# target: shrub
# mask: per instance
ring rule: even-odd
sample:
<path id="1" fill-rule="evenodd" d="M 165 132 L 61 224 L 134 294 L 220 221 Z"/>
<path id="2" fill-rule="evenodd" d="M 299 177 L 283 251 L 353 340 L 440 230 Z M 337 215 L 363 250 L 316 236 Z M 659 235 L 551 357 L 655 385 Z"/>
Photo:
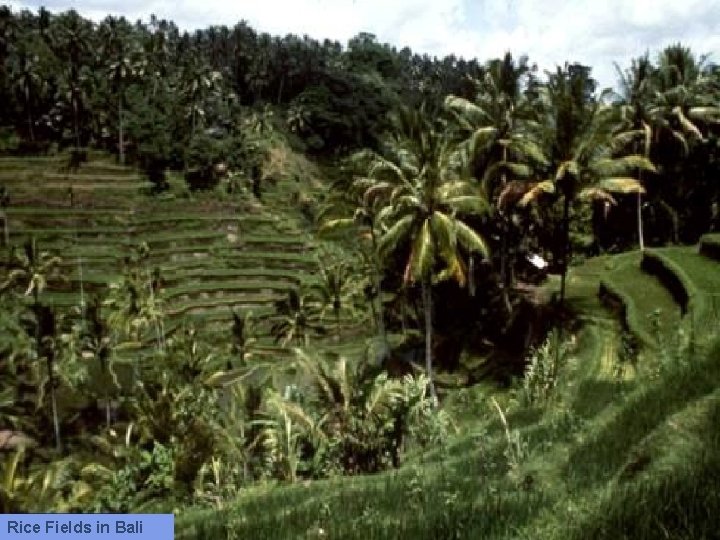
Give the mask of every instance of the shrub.
<path id="1" fill-rule="evenodd" d="M 525 370 L 521 395 L 521 401 L 528 405 L 539 403 L 547 401 L 556 385 L 560 366 L 564 361 L 569 351 L 569 342 L 560 340 L 560 334 L 559 330 L 553 330 L 541 345 L 533 350 Z"/>

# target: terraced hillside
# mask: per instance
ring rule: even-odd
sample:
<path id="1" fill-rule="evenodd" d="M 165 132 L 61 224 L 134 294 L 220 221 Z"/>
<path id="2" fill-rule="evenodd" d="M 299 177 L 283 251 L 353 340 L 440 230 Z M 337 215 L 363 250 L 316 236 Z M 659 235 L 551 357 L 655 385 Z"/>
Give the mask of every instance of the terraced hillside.
<path id="1" fill-rule="evenodd" d="M 712 249 L 713 236 L 703 238 L 699 246 L 677 246 L 647 250 L 643 253 L 631 252 L 615 256 L 599 257 L 582 267 L 581 273 L 586 272 L 588 267 L 596 267 L 600 286 L 600 294 L 607 304 L 618 311 L 623 328 L 633 335 L 640 346 L 653 350 L 680 331 L 701 339 L 720 322 L 720 267 Z"/>
<path id="2" fill-rule="evenodd" d="M 200 509 L 179 515 L 176 532 L 179 538 L 198 539 L 250 537 L 277 538 L 550 538 L 554 539 L 619 538 L 715 538 L 720 524 L 717 484 L 720 479 L 720 371 L 718 334 L 696 335 L 695 347 L 674 355 L 672 337 L 693 318 L 710 317 L 706 301 L 720 286 L 720 263 L 704 256 L 696 245 L 593 258 L 570 270 L 567 301 L 582 323 L 569 337 L 572 352 L 561 360 L 552 396 L 546 403 L 523 404 L 521 387 L 509 391 L 482 384 L 448 394 L 443 408 L 456 418 L 457 432 L 446 443 L 425 453 L 412 455 L 400 469 L 372 476 L 335 479 L 294 486 L 258 486 L 245 490 L 233 504 L 218 510 Z M 633 355 L 623 350 L 623 333 L 633 334 L 644 353 L 630 365 Z M 661 260 L 666 273 L 658 272 L 654 260 Z M 552 280 L 546 287 L 556 292 L 557 283 Z M 647 318 L 658 309 L 663 313 Z"/>
<path id="3" fill-rule="evenodd" d="M 106 291 L 109 284 L 121 278 L 126 260 L 134 248 L 144 245 L 149 249 L 140 269 L 149 275 L 158 270 L 162 286 L 158 297 L 166 318 L 164 330 L 169 335 L 187 319 L 208 334 L 228 332 L 232 309 L 264 319 L 258 327 L 257 354 L 284 355 L 288 350 L 276 346 L 269 334 L 275 302 L 287 297 L 288 292 L 312 280 L 317 271 L 318 261 L 312 236 L 290 193 L 292 186 L 281 180 L 268 188 L 261 203 L 251 196 L 219 200 L 216 194 L 190 194 L 182 187 L 169 196 L 150 196 L 150 185 L 133 169 L 119 166 L 108 156 L 93 154 L 89 162 L 70 172 L 65 169 L 67 159 L 60 157 L 22 159 L 0 158 L 0 183 L 6 186 L 10 196 L 8 211 L 10 242 L 15 245 L 34 237 L 40 248 L 61 256 L 64 280 L 49 283 L 44 301 L 63 309 L 87 303 L 89 296 Z M 357 333 L 363 323 L 343 317 L 340 328 L 331 331 Z M 330 348 L 342 345 L 325 339 Z"/>

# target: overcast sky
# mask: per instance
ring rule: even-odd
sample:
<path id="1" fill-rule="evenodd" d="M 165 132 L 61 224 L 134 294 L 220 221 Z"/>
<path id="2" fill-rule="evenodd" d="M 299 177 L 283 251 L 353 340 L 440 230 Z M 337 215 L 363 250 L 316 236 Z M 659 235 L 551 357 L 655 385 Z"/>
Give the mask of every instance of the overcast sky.
<path id="1" fill-rule="evenodd" d="M 627 66 L 631 58 L 649 50 L 653 56 L 666 45 L 679 41 L 689 46 L 697 53 L 710 53 L 712 62 L 720 63 L 720 0 L 341 0 L 77 0 L 70 2 L 59 0 L 10 0 L 9 4 L 14 10 L 29 8 L 35 11 L 41 5 L 54 12 L 72 8 L 97 22 L 109 14 L 124 15 L 134 22 L 138 18 L 147 21 L 151 14 L 174 21 L 181 29 L 192 30 L 214 24 L 231 26 L 243 18 L 257 30 L 282 35 L 289 33 L 306 34 L 319 39 L 329 38 L 343 43 L 361 31 L 375 33 L 380 41 L 392 43 L 400 48 L 408 46 L 415 52 L 441 56 L 452 53 L 468 58 L 475 57 L 482 61 L 502 54 L 509 49 L 515 55 L 526 54 L 544 70 L 568 60 L 589 64 L 603 86 L 615 85 L 617 79 L 612 62 Z"/>

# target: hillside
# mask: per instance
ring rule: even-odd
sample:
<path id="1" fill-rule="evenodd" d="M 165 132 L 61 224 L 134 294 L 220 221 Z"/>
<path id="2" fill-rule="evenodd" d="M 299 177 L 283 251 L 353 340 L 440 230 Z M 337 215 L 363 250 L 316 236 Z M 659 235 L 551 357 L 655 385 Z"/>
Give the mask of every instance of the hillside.
<path id="1" fill-rule="evenodd" d="M 589 259 L 569 272 L 568 304 L 578 324 L 565 329 L 566 349 L 555 366 L 551 341 L 536 356 L 535 368 L 546 375 L 503 391 L 489 383 L 445 393 L 443 409 L 453 420 L 453 434 L 437 447 L 409 453 L 398 470 L 375 475 L 306 482 L 291 486 L 261 485 L 246 488 L 221 510 L 191 509 L 178 514 L 178 538 L 219 538 L 245 536 L 268 538 L 403 538 L 421 536 L 476 538 L 657 538 L 710 538 L 720 523 L 713 517 L 720 502 L 714 487 L 719 477 L 720 371 L 715 360 L 720 351 L 711 331 L 717 324 L 720 275 L 711 234 L 697 246 L 660 248 Z M 227 340 L 231 333 L 232 309 L 260 316 L 253 362 L 288 357 L 291 348 L 278 345 L 269 334 L 276 303 L 290 290 L 311 282 L 318 265 L 312 226 L 287 195 L 296 188 L 282 181 L 268 187 L 261 203 L 249 195 L 223 200 L 188 191 L 176 183 L 163 197 L 151 196 L 136 172 L 98 153 L 76 173 L 58 172 L 63 164 L 55 158 L 29 160 L 31 173 L 15 158 L 0 159 L 0 176 L 13 195 L 8 211 L 10 239 L 17 245 L 30 238 L 61 258 L 64 279 L 49 284 L 41 299 L 64 312 L 98 294 L 107 294 L 109 284 L 121 279 L 126 257 L 144 242 L 148 249 L 144 272 L 158 270 L 163 279 L 158 294 L 165 315 L 164 340 L 190 321 L 200 329 L 204 340 Z M 339 340 L 324 335 L 311 337 L 315 347 L 347 353 L 362 351 L 361 321 L 343 318 Z M 152 357 L 157 337 L 150 328 L 138 349 L 124 350 L 122 358 Z M 549 297 L 558 284 L 553 279 L 545 284 Z M 30 178 L 42 178 L 42 185 L 28 183 Z"/>
<path id="2" fill-rule="evenodd" d="M 720 283 L 720 272 L 711 259 L 702 259 L 697 247 L 657 249 L 644 255 L 677 261 L 667 269 L 684 275 L 654 277 L 640 267 L 641 254 L 633 253 L 591 259 L 571 271 L 568 299 L 582 324 L 569 337 L 574 344 L 561 361 L 556 379 L 544 378 L 537 383 L 554 385 L 546 400 L 527 403 L 527 383 L 502 392 L 486 384 L 451 393 L 444 406 L 458 420 L 456 434 L 437 449 L 411 456 L 400 470 L 371 477 L 333 480 L 286 487 L 270 486 L 250 489 L 223 510 L 200 510 L 179 516 L 178 538 L 398 538 L 421 537 L 464 538 L 714 538 L 719 524 L 717 483 L 720 478 L 720 371 L 716 360 L 720 351 L 718 341 L 708 333 L 690 346 L 681 328 L 693 315 L 697 316 Z M 687 295 L 696 299 L 683 318 L 668 288 L 673 279 L 681 279 Z M 638 361 L 622 346 L 629 340 L 642 350 Z M 658 317 L 650 317 L 655 309 L 668 311 Z M 492 400 L 496 400 L 505 415 L 502 419 Z M 614 288 L 622 276 L 626 289 Z"/>
<path id="3" fill-rule="evenodd" d="M 242 316 L 252 314 L 258 325 L 254 355 L 272 358 L 289 354 L 289 346 L 279 347 L 270 334 L 276 302 L 286 299 L 288 292 L 315 284 L 319 265 L 315 239 L 309 232 L 312 227 L 292 195 L 297 191 L 293 181 L 280 174 L 281 181 L 269 184 L 261 203 L 248 193 L 218 200 L 217 195 L 188 191 L 179 178 L 174 188 L 159 197 L 150 195 L 151 186 L 133 168 L 117 166 L 110 157 L 99 153 L 75 172 L 63 171 L 65 160 L 51 157 L 26 160 L 0 157 L 0 179 L 13 199 L 7 211 L 10 242 L 18 247 L 34 237 L 39 249 L 61 257 L 61 279 L 49 282 L 41 300 L 64 311 L 96 296 L 106 297 L 111 283 L 120 282 L 129 257 L 139 248 L 148 249 L 140 270 L 149 277 L 157 271 L 161 284 L 156 300 L 166 316 L 162 337 L 168 338 L 187 321 L 201 329 L 204 337 L 229 335 L 233 309 Z M 348 319 L 344 314 L 337 331 L 328 319 L 330 337 L 346 331 L 355 336 L 362 321 Z M 143 339 L 150 347 L 157 336 L 151 330 Z M 338 345 L 332 340 L 324 340 L 331 346 Z"/>
<path id="4" fill-rule="evenodd" d="M 546 72 L 529 57 L 437 58 L 384 43 L 365 31 L 343 44 L 317 36 L 275 36 L 254 30 L 246 21 L 187 32 L 168 20 L 87 19 L 73 9 L 61 14 L 0 6 L 0 378 L 0 513 L 175 513 L 178 538 L 532 538 L 717 538 L 720 521 L 720 365 L 720 70 L 703 54 L 677 42 L 619 65 L 617 93 L 602 91 L 591 66 L 567 61 Z"/>

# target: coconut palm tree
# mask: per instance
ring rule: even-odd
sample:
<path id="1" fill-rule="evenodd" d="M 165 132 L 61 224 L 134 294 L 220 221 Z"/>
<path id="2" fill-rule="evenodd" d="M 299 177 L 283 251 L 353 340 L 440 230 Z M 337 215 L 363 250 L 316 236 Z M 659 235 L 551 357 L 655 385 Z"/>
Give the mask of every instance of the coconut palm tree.
<path id="1" fill-rule="evenodd" d="M 548 161 L 541 146 L 534 140 L 533 131 L 528 128 L 536 114 L 533 104 L 524 91 L 530 69 L 524 56 L 517 64 L 508 52 L 504 58 L 487 62 L 485 77 L 475 82 L 477 92 L 473 101 L 451 95 L 446 98 L 445 105 L 453 117 L 453 132 L 460 140 L 460 148 L 467 153 L 475 175 L 481 183 L 490 200 L 495 203 L 502 226 L 500 253 L 500 280 L 506 305 L 510 311 L 508 290 L 512 283 L 512 273 L 509 269 L 507 253 L 507 237 L 509 230 L 509 220 L 498 201 L 510 178 L 528 179 L 533 171 L 532 164 L 546 166 Z"/>
<path id="2" fill-rule="evenodd" d="M 37 55 L 31 55 L 28 51 L 22 50 L 18 56 L 17 65 L 14 72 L 13 83 L 17 91 L 22 97 L 27 120 L 28 132 L 31 141 L 35 142 L 34 123 L 34 108 L 38 95 L 43 84 L 42 78 L 38 70 L 38 65 L 39 59 Z"/>
<path id="3" fill-rule="evenodd" d="M 489 205 L 481 189 L 469 181 L 465 163 L 451 145 L 448 137 L 433 130 L 420 111 L 408 113 L 417 125 L 414 139 L 397 139 L 390 142 L 384 155 L 377 154 L 371 166 L 369 176 L 392 186 L 392 190 L 377 218 L 383 232 L 378 243 L 379 254 L 386 260 L 398 251 L 403 262 L 403 281 L 405 285 L 419 282 L 421 287 L 425 325 L 425 346 L 426 368 L 433 399 L 437 401 L 432 375 L 432 281 L 452 278 L 464 287 L 467 282 L 467 265 L 464 259 L 474 253 L 486 257 L 490 254 L 486 241 L 464 221 L 463 216 L 484 215 L 489 211 Z"/>
<path id="4" fill-rule="evenodd" d="M 654 69 L 647 54 L 631 61 L 631 67 L 624 72 L 615 64 L 619 78 L 620 90 L 620 101 L 619 105 L 622 135 L 617 140 L 621 143 L 627 143 L 633 153 L 640 153 L 649 159 L 652 141 L 653 127 L 654 122 L 650 115 L 649 108 L 653 93 L 653 79 Z M 642 192 L 638 189 L 637 196 L 637 215 L 638 241 L 640 250 L 644 251 L 644 238 L 642 212 Z M 643 184 L 642 170 L 638 170 L 638 181 Z"/>
<path id="5" fill-rule="evenodd" d="M 706 57 L 697 59 L 689 49 L 678 44 L 666 48 L 659 56 L 657 69 L 654 74 L 654 96 L 650 102 L 649 111 L 653 129 L 653 158 L 662 168 L 665 179 L 662 191 L 661 205 L 671 216 L 674 226 L 674 240 L 678 242 L 679 213 L 686 204 L 682 197 L 688 193 L 682 186 L 686 180 L 684 171 L 687 167 L 686 160 L 693 150 L 707 144 L 707 127 L 720 124 L 720 110 L 711 77 L 705 68 Z"/>
<path id="6" fill-rule="evenodd" d="M 48 36 L 48 42 L 55 55 L 64 65 L 61 76 L 60 99 L 72 112 L 72 122 L 76 148 L 81 148 L 81 116 L 87 107 L 88 97 L 85 88 L 90 80 L 92 69 L 89 57 L 92 32 L 92 24 L 83 18 L 74 10 L 70 10 L 53 18 Z"/>
<path id="7" fill-rule="evenodd" d="M 201 125 L 206 116 L 206 101 L 210 95 L 218 92 L 222 81 L 222 76 L 220 72 L 211 70 L 208 66 L 203 64 L 201 59 L 197 57 L 191 57 L 190 60 L 183 70 L 182 75 L 182 88 L 181 93 L 187 108 L 187 116 L 190 120 L 190 139 L 192 139 L 197 132 L 197 128 Z"/>
<path id="8" fill-rule="evenodd" d="M 103 37 L 105 53 L 108 57 L 107 75 L 113 91 L 117 97 L 118 123 L 118 139 L 119 159 L 121 164 L 125 163 L 124 123 L 123 122 L 124 112 L 125 90 L 127 85 L 134 77 L 144 75 L 145 63 L 139 59 L 140 49 L 133 44 L 132 30 L 125 19 L 108 16 L 101 25 L 99 30 Z"/>
<path id="9" fill-rule="evenodd" d="M 613 107 L 604 104 L 594 96 L 595 84 L 589 73 L 590 69 L 584 66 L 567 64 L 564 68 L 558 67 L 556 73 L 550 74 L 548 84 L 541 92 L 542 120 L 538 125 L 546 153 L 551 159 L 550 178 L 542 181 L 522 199 L 521 204 L 527 204 L 543 192 L 555 191 L 562 196 L 563 203 L 561 223 L 561 277 L 560 304 L 564 302 L 566 291 L 566 281 L 570 252 L 570 240 L 569 236 L 572 206 L 579 197 L 597 200 L 609 205 L 616 204 L 611 193 L 636 193 L 645 191 L 639 181 L 630 175 L 638 170 L 655 171 L 654 166 L 645 155 L 617 153 L 618 141 L 613 139 L 612 132 L 617 123 Z"/>

